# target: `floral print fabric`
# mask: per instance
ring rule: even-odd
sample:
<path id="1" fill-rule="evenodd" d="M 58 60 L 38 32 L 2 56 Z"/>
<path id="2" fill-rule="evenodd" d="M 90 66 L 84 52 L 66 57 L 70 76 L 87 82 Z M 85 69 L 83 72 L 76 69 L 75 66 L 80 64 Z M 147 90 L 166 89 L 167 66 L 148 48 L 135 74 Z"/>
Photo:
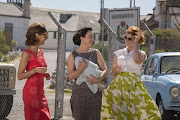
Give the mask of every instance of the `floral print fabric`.
<path id="1" fill-rule="evenodd" d="M 104 120 L 161 120 L 161 116 L 159 112 L 158 108 L 156 104 L 147 91 L 143 83 L 135 73 L 125 72 L 120 72 L 116 77 L 111 83 L 107 89 L 104 93 L 102 100 L 101 115 L 101 119 Z"/>

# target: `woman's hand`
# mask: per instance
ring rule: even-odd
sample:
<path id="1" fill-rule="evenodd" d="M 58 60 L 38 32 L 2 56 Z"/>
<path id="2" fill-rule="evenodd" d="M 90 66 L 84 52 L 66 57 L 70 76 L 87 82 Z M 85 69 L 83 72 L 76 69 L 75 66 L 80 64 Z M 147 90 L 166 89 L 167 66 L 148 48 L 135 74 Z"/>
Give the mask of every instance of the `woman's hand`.
<path id="1" fill-rule="evenodd" d="M 112 72 L 115 73 L 117 73 L 121 71 L 121 66 L 116 64 L 112 67 Z"/>
<path id="2" fill-rule="evenodd" d="M 98 84 L 98 88 L 102 91 L 104 90 L 106 85 L 105 84 L 102 80 L 100 83 L 100 84 L 104 85 L 104 88 L 99 85 Z"/>
<path id="3" fill-rule="evenodd" d="M 134 44 L 135 42 L 136 46 L 141 38 L 139 33 L 137 31 L 136 34 L 134 37 Z"/>
<path id="4" fill-rule="evenodd" d="M 97 78 L 91 74 L 90 73 L 91 78 L 87 76 L 86 75 L 86 79 L 89 81 L 87 82 L 91 84 L 95 83 L 99 83 L 104 85 L 105 88 L 105 85 L 103 81 L 101 81 Z M 98 88 L 102 91 L 105 89 L 99 85 L 98 84 Z"/>
<path id="5" fill-rule="evenodd" d="M 88 64 L 85 59 L 82 58 L 82 61 L 79 61 L 78 64 L 78 70 L 79 68 L 82 72 L 83 71 L 87 68 Z"/>
<path id="6" fill-rule="evenodd" d="M 44 73 L 43 76 L 46 77 L 46 80 L 50 80 L 52 78 L 49 73 Z"/>
<path id="7" fill-rule="evenodd" d="M 91 74 L 90 73 L 91 78 L 87 76 L 86 75 L 86 79 L 89 81 L 87 82 L 92 84 L 93 83 L 99 83 L 100 81 L 100 80 Z"/>
<path id="8" fill-rule="evenodd" d="M 52 78 L 50 77 L 48 78 L 46 78 L 46 80 L 50 80 Z"/>

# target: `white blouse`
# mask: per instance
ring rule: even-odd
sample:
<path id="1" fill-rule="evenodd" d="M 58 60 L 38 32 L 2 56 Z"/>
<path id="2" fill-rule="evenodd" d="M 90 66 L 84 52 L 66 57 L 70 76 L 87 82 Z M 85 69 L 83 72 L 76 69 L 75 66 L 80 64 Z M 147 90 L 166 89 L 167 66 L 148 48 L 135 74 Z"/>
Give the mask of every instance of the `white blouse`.
<path id="1" fill-rule="evenodd" d="M 118 58 L 117 62 L 119 66 L 120 64 L 121 68 L 121 72 L 130 72 L 135 73 L 139 75 L 141 75 L 141 70 L 143 63 L 138 64 L 134 62 L 133 51 L 133 50 L 128 53 L 128 52 L 127 48 L 123 48 L 125 49 L 121 49 L 114 52 L 114 53 L 117 57 Z M 141 53 L 145 53 L 144 51 L 140 50 L 138 51 Z"/>

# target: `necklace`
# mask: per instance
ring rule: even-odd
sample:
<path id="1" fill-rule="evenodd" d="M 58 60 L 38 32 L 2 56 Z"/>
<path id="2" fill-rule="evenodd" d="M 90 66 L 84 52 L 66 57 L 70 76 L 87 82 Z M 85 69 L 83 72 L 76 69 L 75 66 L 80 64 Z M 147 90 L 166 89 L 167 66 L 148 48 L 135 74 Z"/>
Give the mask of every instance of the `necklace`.
<path id="1" fill-rule="evenodd" d="M 30 51 L 33 56 L 34 54 L 36 58 L 39 57 L 37 58 L 42 58 L 42 54 L 40 50 L 38 48 L 38 52 L 33 52 L 32 50 L 28 49 L 28 51 Z"/>

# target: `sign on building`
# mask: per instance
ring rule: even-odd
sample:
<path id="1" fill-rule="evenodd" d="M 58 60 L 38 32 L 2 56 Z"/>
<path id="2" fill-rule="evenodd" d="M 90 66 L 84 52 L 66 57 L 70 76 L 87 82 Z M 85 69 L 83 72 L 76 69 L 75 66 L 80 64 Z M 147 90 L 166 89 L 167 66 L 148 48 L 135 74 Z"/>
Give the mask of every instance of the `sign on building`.
<path id="1" fill-rule="evenodd" d="M 124 35 L 125 35 L 127 29 L 131 26 L 135 26 L 139 27 L 140 25 L 140 8 L 138 7 L 132 7 L 134 8 L 129 8 L 113 9 L 109 9 L 109 25 L 116 34 L 117 34 L 116 43 L 115 42 L 116 47 L 115 49 L 117 50 L 125 47 Z"/>

